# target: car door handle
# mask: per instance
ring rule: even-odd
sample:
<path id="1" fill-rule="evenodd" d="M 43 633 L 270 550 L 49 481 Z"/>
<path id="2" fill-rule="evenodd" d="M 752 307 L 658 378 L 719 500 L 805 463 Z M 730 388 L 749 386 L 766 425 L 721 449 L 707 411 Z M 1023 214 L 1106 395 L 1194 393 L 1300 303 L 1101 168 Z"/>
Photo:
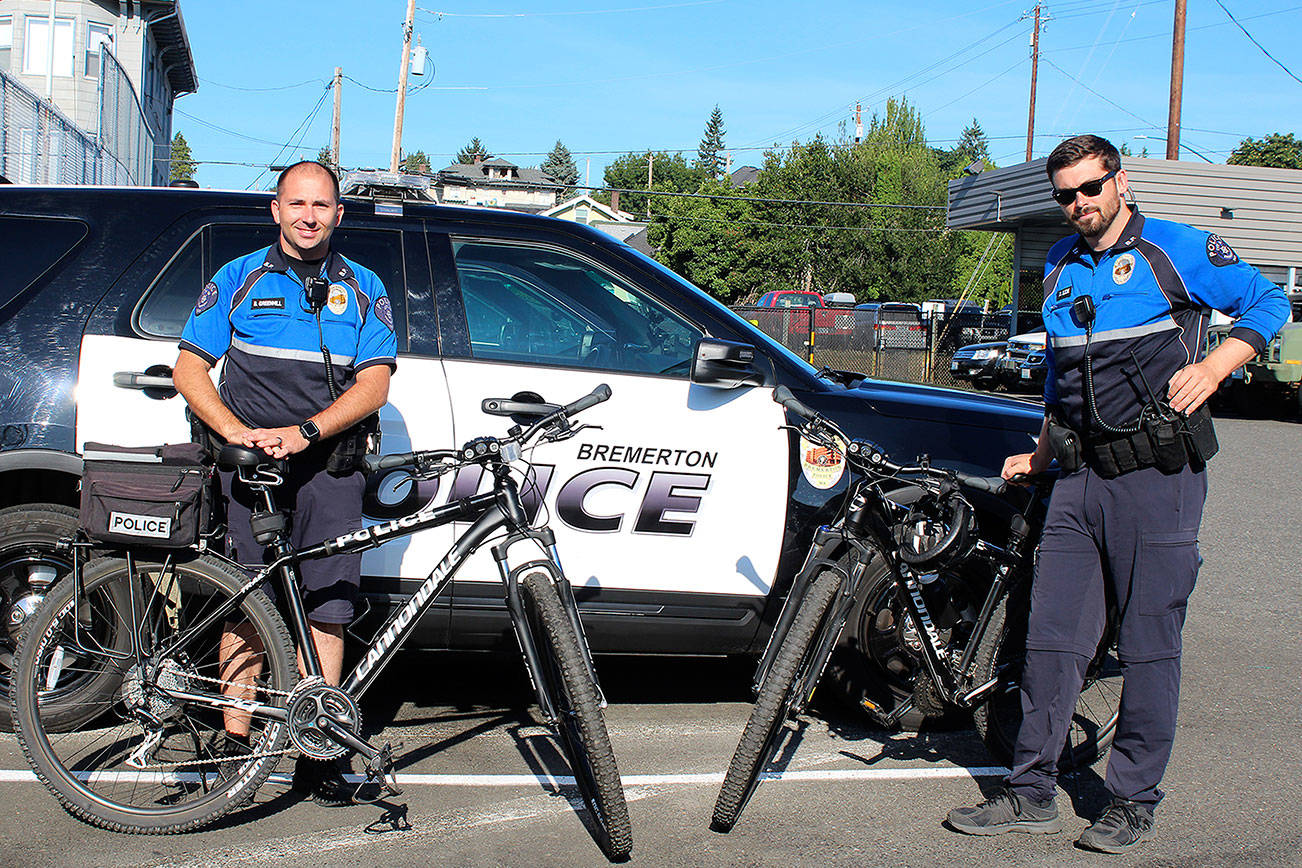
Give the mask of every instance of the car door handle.
<path id="1" fill-rule="evenodd" d="M 114 373 L 113 382 L 116 387 L 142 390 L 151 388 L 162 389 L 176 389 L 171 376 L 152 375 L 141 372 L 122 371 Z"/>

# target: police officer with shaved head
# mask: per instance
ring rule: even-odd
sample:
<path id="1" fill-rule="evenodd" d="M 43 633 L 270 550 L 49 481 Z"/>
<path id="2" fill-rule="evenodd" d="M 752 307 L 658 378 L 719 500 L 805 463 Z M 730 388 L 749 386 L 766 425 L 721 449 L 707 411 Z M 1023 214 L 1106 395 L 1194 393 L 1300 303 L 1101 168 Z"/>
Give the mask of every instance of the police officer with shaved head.
<path id="1" fill-rule="evenodd" d="M 360 529 L 364 480 L 359 467 L 368 433 L 376 429 L 378 409 L 385 404 L 397 354 L 392 312 L 384 286 L 375 274 L 332 249 L 330 239 L 343 214 L 337 177 L 327 167 L 306 160 L 289 167 L 280 174 L 270 212 L 280 231 L 276 243 L 226 264 L 204 288 L 182 334 L 173 381 L 201 426 L 200 437 L 216 447 L 223 443 L 242 444 L 287 462 L 287 479 L 276 496 L 292 509 L 289 529 L 294 546 L 303 546 Z M 343 665 L 343 628 L 351 619 L 360 576 L 360 553 L 300 564 L 309 627 L 327 683 L 338 685 Z M 250 512 L 258 508 L 256 498 L 232 471 L 219 474 L 227 508 L 227 554 L 248 567 L 261 567 L 267 556 L 250 529 Z M 343 805 L 353 797 L 337 764 L 299 759 L 293 784 L 322 804 Z M 255 640 L 229 631 L 222 641 L 225 690 L 236 693 L 257 674 L 262 649 L 249 646 Z M 248 715 L 235 710 L 225 713 L 225 742 L 217 751 L 234 757 L 250 750 Z M 220 384 L 214 388 L 208 371 L 224 356 Z"/>
<path id="2" fill-rule="evenodd" d="M 1204 468 L 1217 449 L 1206 401 L 1230 373 L 1262 350 L 1290 314 L 1287 298 L 1218 236 L 1190 226 L 1146 217 L 1126 200 L 1128 180 L 1117 149 L 1103 138 L 1083 134 L 1060 143 L 1046 161 L 1053 197 L 1076 233 L 1051 247 L 1045 269 L 1043 310 L 1049 368 L 1044 394 L 1046 414 L 1035 452 L 1008 457 L 1002 475 L 1039 474 L 1056 458 L 1062 470 L 1050 502 L 1034 577 L 1022 693 L 1023 717 L 1010 774 L 1002 789 L 978 805 L 950 811 L 948 825 L 965 834 L 1056 833 L 1063 827 L 1055 802 L 1057 767 L 1083 680 L 1101 639 L 1110 600 L 1119 610 L 1118 656 L 1123 677 L 1119 714 L 1105 780 L 1112 802 L 1076 841 L 1083 848 L 1109 853 L 1125 852 L 1150 836 L 1174 737 L 1180 676 L 1181 632 L 1200 561 L 1197 538 L 1207 486 Z M 1236 318 L 1229 337 L 1204 358 L 1202 350 L 1212 309 Z"/>

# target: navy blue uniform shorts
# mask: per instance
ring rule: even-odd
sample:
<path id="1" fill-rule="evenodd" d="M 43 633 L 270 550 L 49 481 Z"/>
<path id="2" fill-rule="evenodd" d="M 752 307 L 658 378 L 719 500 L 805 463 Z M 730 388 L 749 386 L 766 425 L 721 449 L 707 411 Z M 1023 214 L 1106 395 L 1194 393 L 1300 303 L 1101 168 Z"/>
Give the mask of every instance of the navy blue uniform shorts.
<path id="1" fill-rule="evenodd" d="M 289 525 L 291 541 L 297 549 L 360 529 L 365 478 L 361 471 L 339 476 L 330 475 L 317 463 L 296 462 L 291 458 L 286 483 L 272 490 L 277 507 L 290 513 Z M 299 565 L 305 607 L 310 620 L 330 624 L 348 624 L 352 619 L 360 581 L 361 556 L 359 552 L 304 562 Z M 262 509 L 261 500 L 240 482 L 234 471 L 223 471 L 219 473 L 222 493 L 226 502 L 227 554 L 248 568 L 267 564 L 270 559 L 265 549 L 254 540 L 249 521 L 252 509 Z M 275 598 L 274 588 L 279 583 L 272 581 L 264 587 Z"/>

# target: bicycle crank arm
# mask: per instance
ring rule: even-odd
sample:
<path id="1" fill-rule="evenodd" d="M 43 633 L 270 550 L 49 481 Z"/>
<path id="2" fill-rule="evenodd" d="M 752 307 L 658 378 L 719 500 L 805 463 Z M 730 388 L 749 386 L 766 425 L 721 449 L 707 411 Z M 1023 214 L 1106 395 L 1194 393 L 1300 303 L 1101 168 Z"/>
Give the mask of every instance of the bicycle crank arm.
<path id="1" fill-rule="evenodd" d="M 1000 682 L 1001 678 L 993 678 L 987 682 L 957 697 L 955 703 L 963 708 L 971 708 L 979 701 L 984 699 Z"/>
<path id="2" fill-rule="evenodd" d="M 315 725 L 325 735 L 338 744 L 342 744 L 352 749 L 363 756 L 370 763 L 382 754 L 381 752 L 345 728 L 341 726 L 328 716 L 323 714 L 316 718 Z"/>

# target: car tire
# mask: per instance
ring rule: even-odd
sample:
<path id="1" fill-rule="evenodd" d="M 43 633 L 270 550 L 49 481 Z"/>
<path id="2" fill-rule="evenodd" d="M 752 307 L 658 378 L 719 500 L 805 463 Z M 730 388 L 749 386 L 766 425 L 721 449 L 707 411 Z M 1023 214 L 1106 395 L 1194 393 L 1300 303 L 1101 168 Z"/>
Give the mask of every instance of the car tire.
<path id="1" fill-rule="evenodd" d="M 0 509 L 0 613 L 4 618 L 4 629 L 0 633 L 0 695 L 7 695 L 16 639 L 23 625 L 30 619 L 43 595 L 33 591 L 31 581 L 35 571 L 42 573 L 54 572 L 49 588 L 71 570 L 71 555 L 57 552 L 54 544 L 61 538 L 73 536 L 78 529 L 78 510 L 59 504 L 27 504 Z M 12 720 L 8 703 L 0 703 L 0 730 L 12 731 Z"/>

